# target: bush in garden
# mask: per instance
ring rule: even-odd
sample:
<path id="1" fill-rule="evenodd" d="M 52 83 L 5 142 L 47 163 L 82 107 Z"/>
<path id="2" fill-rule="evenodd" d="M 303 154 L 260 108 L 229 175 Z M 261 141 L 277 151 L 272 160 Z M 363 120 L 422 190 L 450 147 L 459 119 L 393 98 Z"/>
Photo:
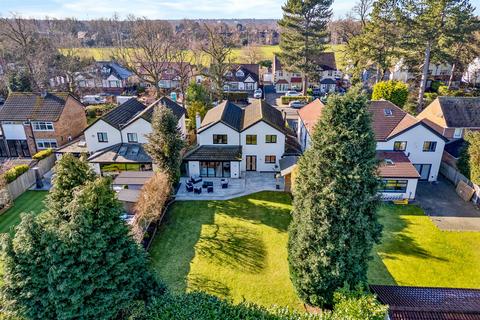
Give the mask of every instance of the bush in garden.
<path id="1" fill-rule="evenodd" d="M 48 157 L 52 154 L 54 150 L 50 148 L 37 152 L 39 153 L 34 154 L 32 158 L 36 160 L 40 160 L 44 159 Z"/>
<path id="2" fill-rule="evenodd" d="M 381 81 L 374 85 L 372 96 L 372 100 L 380 100 L 382 99 L 387 100 L 399 107 L 402 108 L 404 107 L 408 99 L 409 90 L 408 89 L 408 85 L 400 81 L 391 80 L 387 81 Z"/>
<path id="3" fill-rule="evenodd" d="M 4 177 L 7 183 L 10 183 L 17 179 L 19 176 L 28 171 L 30 167 L 27 165 L 18 165 L 8 170 L 4 173 Z"/>

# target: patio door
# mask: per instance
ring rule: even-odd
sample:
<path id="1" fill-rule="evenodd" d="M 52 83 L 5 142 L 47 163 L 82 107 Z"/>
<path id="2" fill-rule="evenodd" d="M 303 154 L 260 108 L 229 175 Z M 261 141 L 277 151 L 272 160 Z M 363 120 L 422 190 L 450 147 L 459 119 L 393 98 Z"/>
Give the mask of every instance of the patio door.
<path id="1" fill-rule="evenodd" d="M 248 156 L 247 154 L 246 159 L 246 171 L 256 171 L 256 156 Z"/>
<path id="2" fill-rule="evenodd" d="M 431 164 L 414 164 L 414 166 L 420 175 L 420 181 L 427 181 L 429 178 L 430 173 L 431 169 Z"/>

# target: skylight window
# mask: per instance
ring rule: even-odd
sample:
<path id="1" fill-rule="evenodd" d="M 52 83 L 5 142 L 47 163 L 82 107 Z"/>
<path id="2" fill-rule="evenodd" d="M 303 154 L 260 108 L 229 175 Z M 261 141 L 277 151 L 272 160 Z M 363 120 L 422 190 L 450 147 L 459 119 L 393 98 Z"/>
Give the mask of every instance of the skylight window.
<path id="1" fill-rule="evenodd" d="M 384 109 L 384 115 L 388 117 L 393 116 L 393 112 L 392 109 Z"/>

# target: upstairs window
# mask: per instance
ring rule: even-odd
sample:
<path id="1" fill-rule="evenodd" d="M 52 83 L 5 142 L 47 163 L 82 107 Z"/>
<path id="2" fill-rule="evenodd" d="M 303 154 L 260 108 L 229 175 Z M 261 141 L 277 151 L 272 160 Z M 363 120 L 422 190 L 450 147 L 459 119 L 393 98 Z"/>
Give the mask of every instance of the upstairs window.
<path id="1" fill-rule="evenodd" d="M 405 141 L 395 141 L 394 144 L 394 151 L 404 151 L 406 150 L 407 142 Z"/>
<path id="2" fill-rule="evenodd" d="M 256 145 L 257 143 L 257 135 L 246 135 L 246 144 L 249 145 Z"/>
<path id="3" fill-rule="evenodd" d="M 227 139 L 227 135 L 225 134 L 214 134 L 213 137 L 213 144 L 226 144 L 228 143 Z"/>
<path id="4" fill-rule="evenodd" d="M 436 148 L 437 142 L 431 141 L 425 141 L 423 147 L 423 151 L 426 152 L 435 152 Z"/>
<path id="5" fill-rule="evenodd" d="M 238 70 L 236 73 L 236 77 L 244 77 L 245 75 L 243 71 L 242 70 Z"/>
<path id="6" fill-rule="evenodd" d="M 277 141 L 277 135 L 266 135 L 266 137 L 265 142 L 268 143 L 276 143 Z"/>
<path id="7" fill-rule="evenodd" d="M 108 136 L 106 132 L 98 132 L 97 134 L 98 142 L 103 143 L 107 143 L 108 141 Z"/>
<path id="8" fill-rule="evenodd" d="M 52 122 L 34 121 L 36 122 L 32 122 L 33 131 L 54 131 L 54 127 Z"/>
<path id="9" fill-rule="evenodd" d="M 129 143 L 136 143 L 138 142 L 138 138 L 137 133 L 127 133 L 127 139 Z"/>

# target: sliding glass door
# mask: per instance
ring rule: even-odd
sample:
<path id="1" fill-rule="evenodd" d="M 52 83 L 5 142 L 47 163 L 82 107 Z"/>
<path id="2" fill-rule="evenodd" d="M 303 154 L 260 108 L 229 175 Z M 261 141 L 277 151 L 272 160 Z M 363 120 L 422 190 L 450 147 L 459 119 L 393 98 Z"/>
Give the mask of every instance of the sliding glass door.
<path id="1" fill-rule="evenodd" d="M 200 175 L 203 177 L 212 177 L 225 178 L 230 177 L 230 162 L 210 161 L 203 161 L 201 162 L 200 163 Z"/>

